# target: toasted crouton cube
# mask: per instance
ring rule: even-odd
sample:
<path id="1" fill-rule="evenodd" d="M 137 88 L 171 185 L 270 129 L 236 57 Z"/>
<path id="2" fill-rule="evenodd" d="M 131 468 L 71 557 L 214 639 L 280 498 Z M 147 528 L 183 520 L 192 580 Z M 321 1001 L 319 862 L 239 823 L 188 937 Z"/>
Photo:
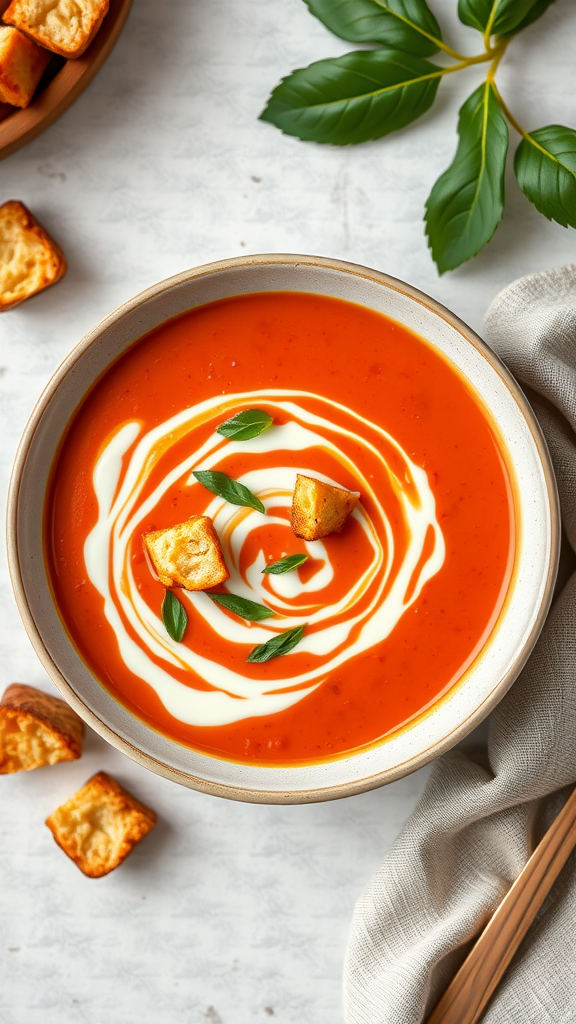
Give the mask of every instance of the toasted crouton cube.
<path id="1" fill-rule="evenodd" d="M 84 733 L 84 723 L 76 713 L 62 700 L 28 685 L 15 683 L 9 686 L 0 701 L 0 774 L 7 774 L 81 758 Z"/>
<path id="2" fill-rule="evenodd" d="M 53 52 L 68 58 L 77 58 L 82 55 L 96 34 L 109 8 L 109 0 L 13 0 L 2 17 L 5 22 L 18 28 L 42 46 Z"/>
<path id="3" fill-rule="evenodd" d="M 98 878 L 117 868 L 138 842 L 156 825 L 157 815 L 133 796 L 105 772 L 99 772 L 90 778 L 86 784 L 47 818 L 46 824 L 51 831 L 56 842 L 88 878 Z"/>
<path id="4" fill-rule="evenodd" d="M 323 482 L 311 477 L 297 474 L 296 485 L 294 492 L 291 513 L 292 529 L 295 535 L 308 541 L 317 540 L 342 529 L 346 520 L 357 504 L 360 496 L 359 492 L 353 492 Z"/>
<path id="5" fill-rule="evenodd" d="M 185 522 L 171 528 L 143 534 L 143 543 L 159 579 L 166 587 L 177 587 L 192 591 L 197 591 L 207 589 L 225 581 L 230 577 L 224 561 L 219 539 L 211 518 L 204 516 L 193 516 Z"/>
<path id="6" fill-rule="evenodd" d="M 61 250 L 34 218 L 28 209 L 20 201 L 9 201 L 0 206 L 0 311 L 8 310 L 58 281 L 67 270 L 66 260 Z"/>
<path id="7" fill-rule="evenodd" d="M 50 54 L 14 27 L 0 26 L 0 102 L 23 108 L 27 107 L 32 99 L 41 77 L 50 58 Z"/>

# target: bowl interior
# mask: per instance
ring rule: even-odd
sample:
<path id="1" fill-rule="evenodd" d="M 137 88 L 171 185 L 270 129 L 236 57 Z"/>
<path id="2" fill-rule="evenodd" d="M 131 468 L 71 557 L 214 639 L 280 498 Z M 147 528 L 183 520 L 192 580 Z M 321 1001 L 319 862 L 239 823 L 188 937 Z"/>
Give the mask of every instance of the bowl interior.
<path id="1" fill-rule="evenodd" d="M 72 352 L 53 377 L 33 413 L 22 440 L 14 471 L 9 504 L 9 541 L 11 569 L 18 604 L 34 646 L 62 694 L 94 728 L 115 745 L 146 766 L 188 786 L 239 799 L 280 802 L 326 799 L 361 791 L 413 771 L 469 732 L 504 694 L 526 660 L 541 627 L 551 598 L 558 553 L 558 518 L 556 492 L 546 447 L 530 409 L 515 383 L 490 350 L 452 314 L 418 291 L 376 272 L 348 264 L 313 257 L 265 256 L 226 261 L 185 273 L 147 290 L 103 320 Z M 231 763 L 191 750 L 163 736 L 131 714 L 98 683 L 81 660 L 66 633 L 52 601 L 43 554 L 42 535 L 43 504 L 51 463 L 71 415 L 97 377 L 134 341 L 169 318 L 194 307 L 226 297 L 260 291 L 298 291 L 318 293 L 358 303 L 400 321 L 430 342 L 466 377 L 488 409 L 500 435 L 516 479 L 516 497 L 519 531 L 515 573 L 507 603 L 485 648 L 457 685 L 425 714 L 378 745 L 334 761 L 295 767 L 264 767 Z"/>

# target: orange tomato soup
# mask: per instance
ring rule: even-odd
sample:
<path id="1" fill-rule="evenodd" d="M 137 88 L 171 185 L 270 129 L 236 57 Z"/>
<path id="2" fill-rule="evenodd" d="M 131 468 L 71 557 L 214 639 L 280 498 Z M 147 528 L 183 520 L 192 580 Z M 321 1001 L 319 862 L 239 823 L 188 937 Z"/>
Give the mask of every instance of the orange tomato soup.
<path id="1" fill-rule="evenodd" d="M 514 560 L 514 515 L 511 481 L 491 422 L 465 381 L 428 343 L 398 323 L 358 305 L 314 294 L 262 292 L 212 303 L 175 318 L 140 339 L 104 373 L 75 412 L 54 464 L 45 512 L 47 561 L 56 603 L 73 644 L 101 684 L 137 716 L 171 738 L 211 755 L 232 760 L 287 765 L 330 759 L 381 740 L 422 713 L 456 685 L 486 643 L 504 603 Z M 237 593 L 270 607 L 275 617 L 252 624 L 196 594 L 173 590 L 186 608 L 189 623 L 180 645 L 168 638 L 159 611 L 165 592 L 143 552 L 141 533 L 171 527 L 194 515 L 212 515 L 232 578 L 215 591 Z M 296 471 L 360 492 L 360 504 L 340 532 L 306 546 L 290 529 L 290 498 Z M 219 470 L 244 483 L 265 502 L 266 514 L 225 503 L 194 479 L 194 469 Z M 216 426 L 241 411 L 254 408 L 269 412 L 275 424 L 253 441 L 232 442 L 215 433 Z M 304 639 L 287 654 L 260 664 L 245 661 L 256 644 L 305 621 Z M 265 564 L 297 552 L 309 559 L 294 572 L 276 576 L 261 573 Z"/>

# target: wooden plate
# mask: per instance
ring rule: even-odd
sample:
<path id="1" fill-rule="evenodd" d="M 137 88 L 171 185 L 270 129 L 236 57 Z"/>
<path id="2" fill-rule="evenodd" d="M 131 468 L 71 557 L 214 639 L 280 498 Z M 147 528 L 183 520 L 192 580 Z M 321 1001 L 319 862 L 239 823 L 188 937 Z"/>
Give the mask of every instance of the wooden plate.
<path id="1" fill-rule="evenodd" d="M 129 12 L 132 0 L 110 0 L 109 11 L 92 43 L 81 57 L 75 60 L 66 60 L 56 55 L 52 58 L 40 83 L 34 100 L 26 109 L 19 109 L 0 103 L 0 159 L 5 158 L 39 134 L 56 120 L 77 98 L 87 86 L 108 57 L 121 32 Z M 7 2 L 0 2 L 0 10 L 6 10 Z"/>

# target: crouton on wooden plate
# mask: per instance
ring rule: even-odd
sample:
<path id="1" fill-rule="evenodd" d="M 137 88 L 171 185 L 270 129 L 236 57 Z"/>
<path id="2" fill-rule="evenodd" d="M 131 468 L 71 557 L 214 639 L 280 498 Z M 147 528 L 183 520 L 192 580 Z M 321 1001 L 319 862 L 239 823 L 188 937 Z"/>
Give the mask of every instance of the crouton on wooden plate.
<path id="1" fill-rule="evenodd" d="M 308 541 L 317 540 L 342 529 L 346 520 L 357 504 L 360 496 L 360 492 L 354 492 L 328 484 L 311 477 L 297 474 L 296 485 L 294 492 L 291 513 L 292 529 L 295 535 Z"/>
<path id="2" fill-rule="evenodd" d="M 5 22 L 18 28 L 42 46 L 67 58 L 77 58 L 82 55 L 94 37 L 108 11 L 109 0 L 13 0 L 2 17 Z"/>
<path id="3" fill-rule="evenodd" d="M 0 774 L 8 774 L 23 770 L 29 770 L 64 761 L 75 760 L 81 757 L 84 733 L 84 724 L 80 718 L 63 700 L 24 684 L 15 683 L 8 687 L 0 702 Z"/>
<path id="4" fill-rule="evenodd" d="M 177 587 L 192 591 L 204 590 L 227 580 L 229 575 L 222 553 L 220 542 L 211 518 L 204 516 L 194 516 L 183 523 L 170 528 L 143 534 L 143 543 L 159 579 L 166 587 Z"/>
<path id="5" fill-rule="evenodd" d="M 32 99 L 41 77 L 50 58 L 50 54 L 15 28 L 7 26 L 0 26 L 0 102 L 14 106 L 24 108 L 28 106 Z"/>
<path id="6" fill-rule="evenodd" d="M 107 874 L 118 867 L 139 841 L 156 825 L 157 815 L 134 797 L 110 776 L 104 772 L 99 772 L 90 778 L 86 784 L 72 797 L 53 812 L 45 821 L 56 842 L 87 877 L 96 878 Z"/>
<path id="7" fill-rule="evenodd" d="M 62 251 L 38 223 L 27 208 L 20 201 L 9 201 L 0 206 L 0 311 L 8 310 L 58 281 L 67 270 L 67 264 Z"/>

